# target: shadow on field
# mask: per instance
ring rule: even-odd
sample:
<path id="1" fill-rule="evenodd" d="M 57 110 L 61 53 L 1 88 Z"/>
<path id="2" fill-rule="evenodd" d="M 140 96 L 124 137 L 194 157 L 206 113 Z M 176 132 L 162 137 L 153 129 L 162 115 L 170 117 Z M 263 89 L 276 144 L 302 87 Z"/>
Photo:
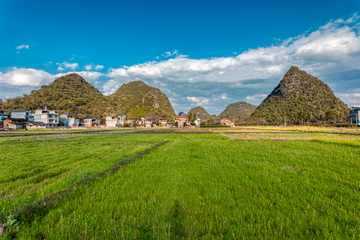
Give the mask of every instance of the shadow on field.
<path id="1" fill-rule="evenodd" d="M 175 202 L 169 213 L 167 218 L 169 219 L 171 227 L 170 236 L 171 239 L 178 238 L 184 238 L 186 234 L 185 235 L 184 224 L 184 220 L 185 214 L 183 208 L 180 203 L 179 200 L 175 200 Z"/>
<path id="2" fill-rule="evenodd" d="M 334 142 L 325 140 L 313 140 L 311 141 L 323 144 L 331 144 L 339 146 L 340 145 L 350 147 L 360 148 L 360 144 L 359 143 L 355 144 L 357 143 L 344 142 L 341 140 L 335 142 L 334 140 Z"/>

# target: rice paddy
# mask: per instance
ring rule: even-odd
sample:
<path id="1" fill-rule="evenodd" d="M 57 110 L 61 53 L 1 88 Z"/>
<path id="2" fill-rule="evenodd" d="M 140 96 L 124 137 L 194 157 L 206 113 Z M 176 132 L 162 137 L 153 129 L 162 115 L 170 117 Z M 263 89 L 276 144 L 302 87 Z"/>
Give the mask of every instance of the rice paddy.
<path id="1" fill-rule="evenodd" d="M 216 128 L 213 134 L 118 134 L 64 137 L 46 141 L 31 141 L 25 137 L 17 141 L 13 140 L 0 142 L 0 195 L 0 221 L 8 222 L 6 239 L 191 239 L 355 239 L 360 237 L 360 175 L 360 142 L 358 136 L 315 133 L 240 133 L 216 133 Z M 89 182 L 82 181 L 107 171 L 122 162 L 125 162 L 137 155 L 137 159 Z M 55 195 L 63 190 L 64 194 Z"/>

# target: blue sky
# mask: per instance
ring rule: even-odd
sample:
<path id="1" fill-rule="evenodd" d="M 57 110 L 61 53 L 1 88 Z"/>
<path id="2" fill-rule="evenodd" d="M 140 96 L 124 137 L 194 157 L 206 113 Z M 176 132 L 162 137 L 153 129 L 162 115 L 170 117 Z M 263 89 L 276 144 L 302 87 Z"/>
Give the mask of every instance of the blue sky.
<path id="1" fill-rule="evenodd" d="M 176 112 L 182 111 L 187 112 L 190 108 L 200 105 L 204 107 L 212 114 L 219 114 L 229 103 L 243 101 L 258 104 L 271 92 L 291 65 L 296 65 L 321 79 L 330 85 L 338 97 L 349 105 L 360 103 L 360 45 L 358 12 L 360 8 L 360 1 L 230 1 L 75 1 L 30 1 L 6 0 L 0 2 L 0 91 L 0 98 L 20 96 L 51 82 L 55 78 L 70 72 L 77 72 L 105 94 L 111 94 L 124 83 L 134 80 L 142 80 L 152 86 L 160 88 L 170 99 Z"/>

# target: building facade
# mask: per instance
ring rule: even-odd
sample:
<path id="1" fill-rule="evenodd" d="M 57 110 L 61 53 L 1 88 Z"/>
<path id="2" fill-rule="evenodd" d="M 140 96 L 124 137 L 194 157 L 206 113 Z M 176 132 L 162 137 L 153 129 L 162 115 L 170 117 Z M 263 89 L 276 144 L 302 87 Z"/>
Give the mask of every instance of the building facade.
<path id="1" fill-rule="evenodd" d="M 25 119 L 19 118 L 21 119 L 9 118 L 8 118 L 3 121 L 3 127 L 6 129 L 13 129 L 17 130 L 20 129 L 24 129 L 26 128 L 27 120 Z"/>
<path id="2" fill-rule="evenodd" d="M 159 121 L 159 125 L 163 125 L 166 126 L 167 124 L 167 119 L 165 118 L 160 118 Z"/>
<path id="3" fill-rule="evenodd" d="M 119 118 L 115 117 L 107 116 L 106 119 L 106 123 L 107 127 L 119 127 Z"/>
<path id="4" fill-rule="evenodd" d="M 124 126 L 126 120 L 126 116 L 123 114 L 119 114 L 118 116 L 119 122 L 119 126 Z"/>
<path id="5" fill-rule="evenodd" d="M 219 121 L 221 122 L 219 123 L 224 124 L 228 126 L 234 127 L 234 124 L 231 120 L 224 118 Z"/>
<path id="6" fill-rule="evenodd" d="M 177 117 L 179 118 L 175 118 L 175 122 L 179 123 L 178 124 L 178 127 L 183 127 L 184 123 L 187 123 L 187 118 L 183 117 Z"/>
<path id="7" fill-rule="evenodd" d="M 44 110 L 40 109 L 35 111 L 34 118 L 34 122 L 41 122 L 46 124 L 46 126 L 51 127 L 55 127 L 59 126 L 59 122 L 60 120 L 59 115 L 59 111 L 57 110 L 48 110 L 47 111 L 46 106 Z"/>
<path id="8" fill-rule="evenodd" d="M 91 118 L 87 118 L 85 119 L 84 120 L 84 126 L 88 128 L 95 127 L 99 127 L 100 123 L 100 119 Z"/>
<path id="9" fill-rule="evenodd" d="M 360 125 L 360 105 L 354 105 L 353 107 L 352 105 L 352 110 L 350 112 L 350 123 Z"/>
<path id="10" fill-rule="evenodd" d="M 196 126 L 200 126 L 201 120 L 198 116 L 195 121 L 194 121 L 196 125 Z"/>
<path id="11" fill-rule="evenodd" d="M 64 126 L 71 127 L 78 127 L 80 124 L 80 120 L 75 118 L 70 117 L 69 115 L 65 113 L 65 114 L 60 115 L 60 120 L 58 120 L 64 123 Z"/>
<path id="12" fill-rule="evenodd" d="M 34 113 L 30 111 L 12 111 L 11 114 L 11 118 L 21 119 L 25 119 L 29 122 L 34 122 Z"/>

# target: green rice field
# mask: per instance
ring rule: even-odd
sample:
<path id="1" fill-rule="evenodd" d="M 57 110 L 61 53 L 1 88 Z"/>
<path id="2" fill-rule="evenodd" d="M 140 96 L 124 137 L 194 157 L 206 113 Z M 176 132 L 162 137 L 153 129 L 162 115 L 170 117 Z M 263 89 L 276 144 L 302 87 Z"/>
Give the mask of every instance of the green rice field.
<path id="1" fill-rule="evenodd" d="M 215 133 L 208 134 L 120 134 L 23 137 L 5 140 L 0 138 L 0 221 L 7 224 L 4 239 L 296 239 L 360 239 L 360 136 L 319 133 L 296 134 L 272 133 L 242 133 Z"/>

